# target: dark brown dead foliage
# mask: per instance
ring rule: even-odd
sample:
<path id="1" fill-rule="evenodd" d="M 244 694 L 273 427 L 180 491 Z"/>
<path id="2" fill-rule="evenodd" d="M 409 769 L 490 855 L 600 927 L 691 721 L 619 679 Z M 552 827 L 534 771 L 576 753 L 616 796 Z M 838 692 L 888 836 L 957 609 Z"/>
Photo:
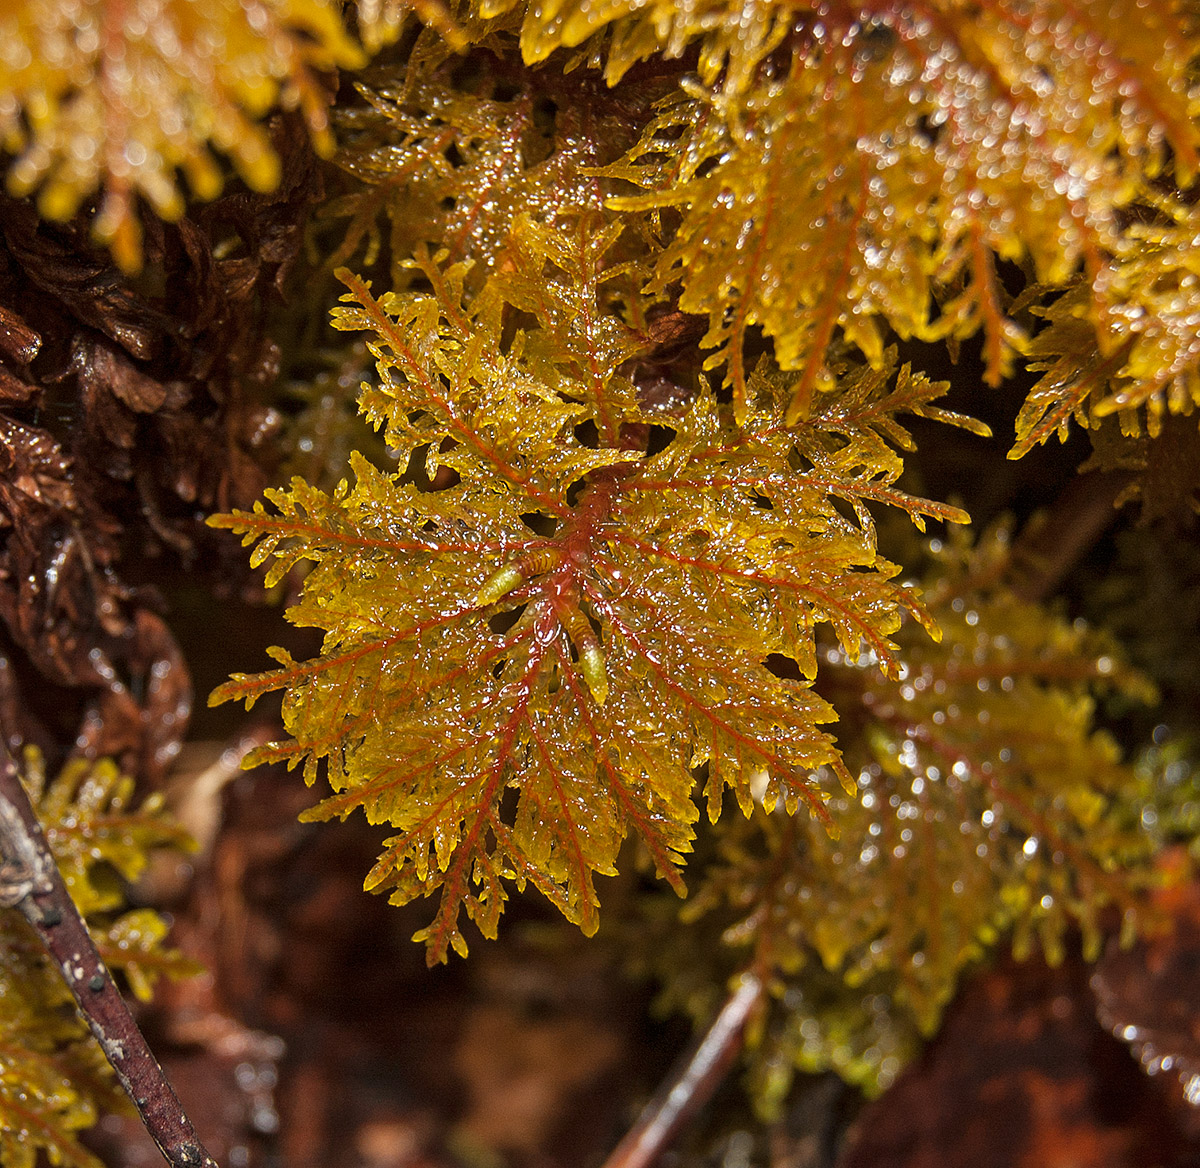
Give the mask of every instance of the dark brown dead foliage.
<path id="1" fill-rule="evenodd" d="M 159 782 L 182 742 L 193 698 L 188 668 L 164 620 L 164 604 L 149 580 L 186 568 L 227 591 L 245 572 L 238 557 L 201 525 L 211 510 L 249 505 L 258 497 L 277 461 L 270 441 L 279 422 L 264 393 L 279 373 L 279 348 L 267 337 L 267 315 L 281 300 L 300 251 L 305 217 L 321 186 L 307 137 L 295 117 L 278 117 L 272 126 L 275 145 L 284 161 L 283 182 L 272 196 L 233 192 L 173 225 L 147 223 L 146 268 L 136 280 L 125 277 L 89 242 L 86 218 L 61 226 L 42 224 L 28 202 L 0 199 L 0 649 L 0 730 L 9 744 L 35 743 L 53 759 L 72 749 L 95 756 L 109 753 L 150 782 Z"/>

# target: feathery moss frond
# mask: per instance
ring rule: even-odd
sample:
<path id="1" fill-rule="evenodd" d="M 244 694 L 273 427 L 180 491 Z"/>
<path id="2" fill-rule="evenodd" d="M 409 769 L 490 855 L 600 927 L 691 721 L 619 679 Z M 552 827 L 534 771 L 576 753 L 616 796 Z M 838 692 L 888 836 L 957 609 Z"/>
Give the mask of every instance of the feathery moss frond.
<path id="1" fill-rule="evenodd" d="M 847 372 L 847 394 L 797 430 L 784 423 L 795 378 L 762 368 L 752 376 L 743 426 L 707 386 L 663 409 L 626 377 L 645 340 L 625 322 L 628 267 L 608 262 L 622 231 L 585 209 L 548 225 L 522 217 L 494 273 L 474 298 L 465 301 L 466 266 L 417 261 L 431 291 L 375 296 L 352 274 L 335 324 L 369 331 L 381 382 L 363 389 L 360 408 L 405 463 L 417 464 L 431 491 L 353 460 L 355 479 L 329 496 L 300 482 L 268 496 L 275 509 L 215 517 L 212 523 L 244 533 L 257 562 L 273 558 L 269 584 L 302 559 L 314 562 L 290 620 L 326 630 L 322 655 L 257 677 L 239 675 L 213 695 L 216 702 L 285 688 L 285 722 L 295 741 L 262 749 L 251 761 L 304 759 L 310 783 L 322 758 L 335 793 L 311 814 L 322 818 L 362 809 L 400 830 L 367 880 L 400 903 L 439 887 L 442 901 L 426 938 L 431 961 L 466 948 L 458 920 L 462 906 L 488 936 L 494 933 L 508 881 L 531 882 L 589 933 L 598 919 L 593 873 L 611 874 L 622 838 L 638 835 L 673 886 L 692 835 L 694 768 L 706 768 L 708 813 L 715 819 L 726 787 L 748 812 L 760 777 L 769 801 L 807 808 L 828 827 L 826 782 L 836 774 L 852 786 L 824 724 L 835 714 L 813 691 L 816 626 L 830 625 L 849 654 L 866 642 L 886 673 L 898 669 L 890 636 L 919 603 L 876 551 L 868 503 L 885 503 L 921 517 L 964 520 L 956 509 L 915 499 L 897 488 L 898 412 L 927 413 L 942 389 L 904 370 L 894 390 L 883 373 Z M 523 324 L 514 333 L 504 323 L 516 309 Z"/>
<path id="2" fill-rule="evenodd" d="M 39 211 L 48 219 L 68 219 L 97 191 L 103 192 L 93 230 L 125 271 L 137 270 L 142 260 L 135 203 L 140 196 L 162 219 L 178 219 L 185 205 L 175 175 L 182 170 L 192 196 L 210 200 L 220 192 L 224 179 L 212 151 L 228 156 L 251 189 L 270 190 L 278 180 L 279 162 L 259 121 L 277 102 L 300 107 L 320 149 L 332 149 L 320 71 L 363 64 L 363 56 L 344 31 L 337 5 L 327 0 L 174 0 L 128 6 L 93 0 L 69 5 L 56 0 L 14 0 L 0 16 L 0 142 L 15 158 L 8 172 L 8 189 L 17 196 L 38 192 Z"/>
<path id="3" fill-rule="evenodd" d="M 860 799 L 836 798 L 829 808 L 843 830 L 833 846 L 802 819 L 763 809 L 721 833 L 720 855 L 682 914 L 695 930 L 720 929 L 737 965 L 748 960 L 787 1005 L 772 1014 L 751 1064 L 758 1101 L 769 1113 L 784 1096 L 793 1070 L 834 1070 L 874 1092 L 886 1086 L 937 1024 L 962 972 L 1005 938 L 1020 957 L 1038 946 L 1052 963 L 1061 959 L 1067 930 L 1080 929 L 1086 952 L 1094 958 L 1104 934 L 1102 912 L 1115 907 L 1129 939 L 1148 917 L 1139 893 L 1159 881 L 1152 862 L 1156 844 L 1142 829 L 1137 811 L 1145 795 L 1143 778 L 1120 760 L 1114 740 L 1094 727 L 1094 694 L 1110 688 L 1144 701 L 1155 695 L 1144 678 L 1124 664 L 1110 638 L 1014 597 L 1003 581 L 1007 551 L 996 535 L 968 555 L 960 543 L 934 555 L 926 599 L 943 635 L 936 644 L 911 625 L 897 635 L 906 662 L 898 678 L 885 678 L 866 661 L 829 646 L 821 688 L 843 717 L 845 759 L 857 776 Z"/>

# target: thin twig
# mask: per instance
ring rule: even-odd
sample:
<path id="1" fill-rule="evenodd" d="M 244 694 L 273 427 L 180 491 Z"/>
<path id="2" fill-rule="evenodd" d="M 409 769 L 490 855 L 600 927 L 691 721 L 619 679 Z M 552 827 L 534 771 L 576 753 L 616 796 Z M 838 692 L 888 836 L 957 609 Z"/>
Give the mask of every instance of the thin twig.
<path id="1" fill-rule="evenodd" d="M 58 965 L 88 1025 L 163 1156 L 173 1168 L 218 1168 L 206 1151 L 122 998 L 65 886 L 11 758 L 4 758 L 0 765 L 0 904 L 18 908 L 36 931 L 44 947 Z"/>
<path id="2" fill-rule="evenodd" d="M 1135 477 L 1128 471 L 1087 472 L 1074 478 L 1046 512 L 1039 514 L 1020 534 L 1013 547 L 1011 585 L 1018 596 L 1029 601 L 1042 601 L 1054 594 L 1061 583 L 1117 518 L 1116 504 Z"/>
<path id="3" fill-rule="evenodd" d="M 748 972 L 742 975 L 737 988 L 728 999 L 709 1028 L 681 1060 L 677 1068 L 643 1110 L 638 1120 L 601 1168 L 650 1168 L 670 1145 L 681 1130 L 712 1097 L 739 1053 L 747 1021 L 763 997 L 764 987 L 758 975 Z"/>

